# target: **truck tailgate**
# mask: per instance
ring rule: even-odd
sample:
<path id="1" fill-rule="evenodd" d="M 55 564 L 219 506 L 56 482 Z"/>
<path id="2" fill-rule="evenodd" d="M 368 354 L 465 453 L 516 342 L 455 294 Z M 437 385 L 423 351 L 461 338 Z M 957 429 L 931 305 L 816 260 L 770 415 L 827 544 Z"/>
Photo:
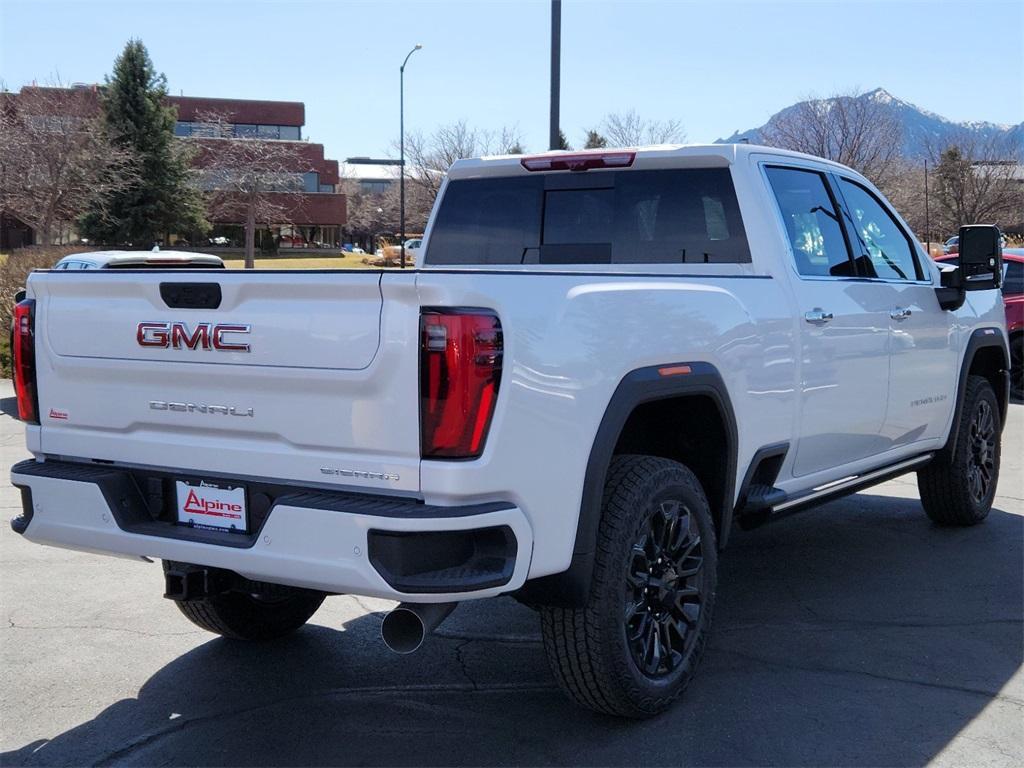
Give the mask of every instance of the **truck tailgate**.
<path id="1" fill-rule="evenodd" d="M 36 333 L 42 450 L 45 454 L 189 470 L 201 473 L 413 492 L 419 488 L 417 307 L 413 275 L 384 275 L 379 272 L 122 272 L 94 271 L 34 273 L 28 285 L 36 301 Z M 197 286 L 181 292 L 182 283 Z"/>

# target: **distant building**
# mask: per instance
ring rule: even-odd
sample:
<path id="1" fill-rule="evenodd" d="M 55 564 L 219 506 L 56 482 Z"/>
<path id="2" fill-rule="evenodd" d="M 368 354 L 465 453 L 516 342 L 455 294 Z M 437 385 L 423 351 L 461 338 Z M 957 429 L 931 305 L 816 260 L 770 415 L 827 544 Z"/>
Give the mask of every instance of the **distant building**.
<path id="1" fill-rule="evenodd" d="M 262 223 L 257 236 L 257 249 L 333 248 L 340 245 L 341 231 L 347 220 L 345 195 L 339 190 L 339 163 L 325 158 L 323 145 L 303 141 L 305 106 L 300 102 L 168 96 L 167 102 L 177 108 L 175 135 L 183 140 L 217 138 L 218 129 L 202 119 L 212 114 L 231 126 L 231 141 L 280 141 L 301 142 L 294 182 L 284 186 L 290 191 L 277 192 L 288 221 Z M 242 222 L 214 218 L 212 231 L 200 240 L 198 233 L 166 233 L 167 245 L 188 243 L 190 247 L 214 248 L 239 247 L 245 242 Z M 99 85 L 78 85 L 68 89 L 50 89 L 61 92 L 70 114 L 98 114 Z M 8 213 L 0 213 L 0 250 L 35 243 L 35 232 Z M 18 93 L 2 93 L 3 99 L 16 99 L 37 86 L 26 86 Z M 59 237 L 64 241 L 75 238 L 73 231 L 65 227 Z M 205 176 L 202 184 L 210 189 L 216 189 L 216 183 Z"/>
<path id="2" fill-rule="evenodd" d="M 362 194 L 376 195 L 386 193 L 391 186 L 399 181 L 399 174 L 400 162 L 396 160 L 387 160 L 364 157 L 350 157 L 340 166 L 340 175 L 342 179 L 356 185 L 354 190 Z"/>

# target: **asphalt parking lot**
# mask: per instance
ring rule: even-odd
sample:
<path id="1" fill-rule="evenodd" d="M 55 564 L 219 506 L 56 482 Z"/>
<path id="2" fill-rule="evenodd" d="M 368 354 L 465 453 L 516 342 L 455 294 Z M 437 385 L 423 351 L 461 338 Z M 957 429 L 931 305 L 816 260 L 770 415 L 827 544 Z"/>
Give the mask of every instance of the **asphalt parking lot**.
<path id="1" fill-rule="evenodd" d="M 0 531 L 0 765 L 483 765 L 516 764 L 641 765 L 947 765 L 1024 765 L 1024 593 L 1024 406 L 1014 404 L 1004 438 L 1002 481 L 994 509 L 985 525 L 962 531 L 931 526 L 920 509 L 912 475 L 749 533 L 737 532 L 722 559 L 716 628 L 700 673 L 682 702 L 661 718 L 641 723 L 621 722 L 579 711 L 560 694 L 547 670 L 535 616 L 509 599 L 462 605 L 417 655 L 396 657 L 378 641 L 381 614 L 391 603 L 344 596 L 329 599 L 305 629 L 284 641 L 258 646 L 235 644 L 197 630 L 163 598 L 160 566 L 30 545 L 11 532 L 5 521 L 20 510 L 18 495 L 6 482 L 10 465 L 26 456 L 19 423 L 0 413 L 0 501 L 5 519 Z M 10 382 L 2 381 L 0 406 L 11 412 Z"/>

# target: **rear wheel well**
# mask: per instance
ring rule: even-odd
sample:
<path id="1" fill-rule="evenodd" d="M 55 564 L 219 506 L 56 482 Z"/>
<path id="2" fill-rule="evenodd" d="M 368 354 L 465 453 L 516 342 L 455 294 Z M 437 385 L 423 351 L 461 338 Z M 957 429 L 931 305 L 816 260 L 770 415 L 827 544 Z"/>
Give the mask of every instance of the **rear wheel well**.
<path id="1" fill-rule="evenodd" d="M 729 454 L 729 439 L 725 421 L 714 398 L 707 395 L 685 395 L 642 403 L 633 409 L 620 432 L 613 454 L 642 454 L 674 460 L 688 467 L 698 477 L 712 510 L 717 533 L 721 540 L 725 507 L 733 501 L 727 498 L 730 467 Z"/>

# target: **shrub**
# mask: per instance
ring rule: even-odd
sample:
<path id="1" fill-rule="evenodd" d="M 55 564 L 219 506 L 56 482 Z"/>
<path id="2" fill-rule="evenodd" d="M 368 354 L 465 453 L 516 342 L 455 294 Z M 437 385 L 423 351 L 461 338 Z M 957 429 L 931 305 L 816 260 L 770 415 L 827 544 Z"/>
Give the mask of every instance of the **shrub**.
<path id="1" fill-rule="evenodd" d="M 68 246 L 31 246 L 12 251 L 0 265 L 0 339 L 0 373 L 5 377 L 11 377 L 11 365 L 8 330 L 10 326 L 15 294 L 25 287 L 29 274 L 36 269 L 49 269 L 60 259 L 69 254 L 88 250 L 87 248 Z"/>

